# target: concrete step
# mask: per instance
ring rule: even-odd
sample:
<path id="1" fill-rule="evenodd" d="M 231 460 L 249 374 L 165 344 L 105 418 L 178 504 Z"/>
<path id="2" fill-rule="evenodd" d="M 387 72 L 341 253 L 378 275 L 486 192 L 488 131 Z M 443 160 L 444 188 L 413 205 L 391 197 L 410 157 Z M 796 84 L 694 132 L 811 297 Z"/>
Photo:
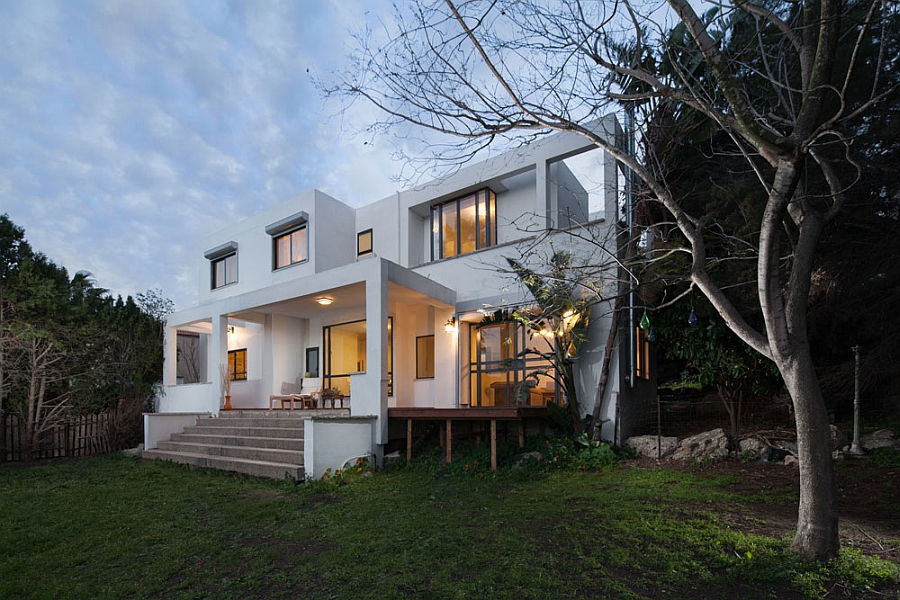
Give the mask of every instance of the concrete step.
<path id="1" fill-rule="evenodd" d="M 277 418 L 290 419 L 297 418 L 306 419 L 317 416 L 350 416 L 350 411 L 349 407 L 344 408 L 327 408 L 305 409 L 296 408 L 292 411 L 287 409 L 277 409 L 273 410 L 259 409 L 246 409 L 226 411 L 220 411 L 217 418 L 224 419 L 265 418 Z"/>
<path id="2" fill-rule="evenodd" d="M 238 424 L 230 425 L 221 425 L 217 424 L 209 425 L 201 425 L 189 426 L 184 428 L 184 433 L 189 434 L 230 436 L 259 437 L 274 437 L 298 439 L 303 439 L 303 428 L 274 427 L 245 427 Z"/>
<path id="3" fill-rule="evenodd" d="M 247 459 L 251 460 L 298 465 L 304 465 L 303 450 L 281 449 L 266 447 L 228 445 L 208 444 L 193 442 L 167 441 L 161 441 L 158 446 L 159 450 L 169 451 L 192 454 L 200 454 Z"/>
<path id="4" fill-rule="evenodd" d="M 187 433 L 175 434 L 171 435 L 171 441 L 209 445 L 241 446 L 250 447 L 263 447 L 273 449 L 301 451 L 305 448 L 302 437 L 257 437 L 234 435 L 207 434 L 203 433 Z"/>
<path id="5" fill-rule="evenodd" d="M 178 463 L 231 472 L 235 472 L 257 477 L 280 479 L 287 477 L 300 481 L 304 480 L 304 469 L 301 465 L 227 457 L 213 456 L 205 454 L 178 452 L 157 449 L 144 451 L 143 456 L 149 459 L 167 460 Z"/>
<path id="6" fill-rule="evenodd" d="M 266 417 L 254 416 L 237 418 L 232 417 L 224 418 L 214 418 L 198 419 L 196 426 L 201 427 L 220 427 L 224 426 L 231 427 L 235 426 L 244 427 L 265 428 L 269 427 L 303 429 L 307 420 L 299 417 L 290 418 Z"/>

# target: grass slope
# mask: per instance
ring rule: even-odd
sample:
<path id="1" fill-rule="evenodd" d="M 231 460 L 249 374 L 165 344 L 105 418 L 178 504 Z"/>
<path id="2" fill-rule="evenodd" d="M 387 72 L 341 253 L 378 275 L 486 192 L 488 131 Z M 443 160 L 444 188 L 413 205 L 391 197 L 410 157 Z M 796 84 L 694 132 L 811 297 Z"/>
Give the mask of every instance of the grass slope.
<path id="1" fill-rule="evenodd" d="M 399 470 L 352 478 L 346 485 L 324 482 L 300 485 L 252 479 L 117 456 L 26 467 L 12 466 L 0 470 L 0 598 L 41 599 L 92 598 L 380 598 L 772 598 L 819 597 L 833 581 L 863 598 L 867 587 L 897 578 L 898 564 L 863 556 L 849 548 L 834 565 L 802 565 L 787 550 L 788 540 L 739 533 L 718 516 L 757 499 L 725 493 L 720 481 L 676 471 L 614 467 L 592 472 L 527 470 L 498 476 L 453 472 L 440 468 Z"/>

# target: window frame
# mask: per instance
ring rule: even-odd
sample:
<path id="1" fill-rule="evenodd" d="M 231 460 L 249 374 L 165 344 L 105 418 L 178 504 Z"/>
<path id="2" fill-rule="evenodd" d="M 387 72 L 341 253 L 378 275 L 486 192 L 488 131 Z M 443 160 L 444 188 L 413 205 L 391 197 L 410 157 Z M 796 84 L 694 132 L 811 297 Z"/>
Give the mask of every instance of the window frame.
<path id="1" fill-rule="evenodd" d="M 416 380 L 434 379 L 435 375 L 435 334 L 428 334 L 430 335 L 416 336 Z M 423 358 L 422 349 L 420 343 L 430 341 L 430 352 L 427 346 L 424 348 L 425 352 L 424 358 L 426 362 L 423 365 L 419 360 Z"/>
<path id="2" fill-rule="evenodd" d="M 306 222 L 303 224 L 272 236 L 272 263 L 273 271 L 277 271 L 299 264 L 305 263 L 309 261 L 309 230 Z M 303 258 L 299 260 L 294 260 L 293 235 L 301 231 L 304 231 L 304 241 Z M 279 265 L 279 246 L 280 240 L 288 239 L 288 257 L 289 261 L 285 264 Z"/>
<path id="3" fill-rule="evenodd" d="M 374 243 L 373 228 L 367 229 L 357 233 L 357 257 L 361 257 L 370 255 L 374 253 Z M 363 240 L 368 236 L 368 249 L 364 250 L 362 244 Z"/>
<path id="4" fill-rule="evenodd" d="M 211 290 L 216 290 L 238 283 L 237 266 L 237 253 L 233 252 L 210 261 L 211 269 Z M 218 265 L 223 265 L 223 273 L 224 282 L 218 285 Z M 229 270 L 228 266 L 229 262 L 233 262 L 233 268 Z M 229 275 L 233 270 L 233 280 L 229 281 Z"/>
<path id="5" fill-rule="evenodd" d="M 244 381 L 248 380 L 247 353 L 247 348 L 228 350 L 228 370 L 231 381 Z M 237 368 L 239 355 L 243 355 L 243 359 L 244 371 L 238 371 Z"/>
<path id="6" fill-rule="evenodd" d="M 431 206 L 431 261 L 453 258 L 498 245 L 496 193 L 487 186 L 475 191 Z M 474 205 L 475 217 L 471 240 L 464 239 L 463 230 L 464 223 L 463 210 L 470 202 Z M 445 230 L 455 233 L 455 239 L 445 239 Z M 474 248 L 463 250 L 464 245 L 474 242 Z"/>

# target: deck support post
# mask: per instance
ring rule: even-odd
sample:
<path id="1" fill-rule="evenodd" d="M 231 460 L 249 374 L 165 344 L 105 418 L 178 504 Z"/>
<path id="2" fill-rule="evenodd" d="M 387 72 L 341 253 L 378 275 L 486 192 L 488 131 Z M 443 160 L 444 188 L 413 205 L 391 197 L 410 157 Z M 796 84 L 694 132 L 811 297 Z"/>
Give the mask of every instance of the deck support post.
<path id="1" fill-rule="evenodd" d="M 452 437 L 452 425 L 451 427 L 452 420 L 447 418 L 446 423 L 446 462 L 449 463 L 452 461 L 452 445 L 451 441 Z"/>
<path id="2" fill-rule="evenodd" d="M 406 451 L 407 467 L 411 461 L 412 453 L 412 449 L 413 419 L 407 419 L 407 447 Z"/>
<path id="3" fill-rule="evenodd" d="M 497 471 L 497 423 L 495 419 L 490 420 L 491 438 L 491 467 L 492 471 Z"/>
<path id="4" fill-rule="evenodd" d="M 518 424 L 518 434 L 519 448 L 524 448 L 525 444 L 525 423 L 523 417 Z"/>

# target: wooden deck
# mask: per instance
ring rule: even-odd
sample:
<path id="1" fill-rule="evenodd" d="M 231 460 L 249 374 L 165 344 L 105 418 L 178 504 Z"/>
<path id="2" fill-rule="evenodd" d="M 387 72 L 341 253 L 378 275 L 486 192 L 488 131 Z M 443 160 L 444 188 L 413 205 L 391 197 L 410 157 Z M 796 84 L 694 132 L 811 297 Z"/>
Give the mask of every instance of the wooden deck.
<path id="1" fill-rule="evenodd" d="M 525 419 L 549 420 L 549 414 L 545 406 L 525 407 L 504 407 L 434 408 L 401 407 L 388 409 L 388 419 L 403 419 L 407 421 L 407 461 L 411 461 L 412 455 L 413 421 L 432 421 L 443 422 L 445 426 L 445 461 L 452 462 L 452 421 L 490 421 L 491 457 L 491 470 L 497 470 L 497 421 L 517 421 L 519 426 L 519 446 L 524 448 Z"/>

